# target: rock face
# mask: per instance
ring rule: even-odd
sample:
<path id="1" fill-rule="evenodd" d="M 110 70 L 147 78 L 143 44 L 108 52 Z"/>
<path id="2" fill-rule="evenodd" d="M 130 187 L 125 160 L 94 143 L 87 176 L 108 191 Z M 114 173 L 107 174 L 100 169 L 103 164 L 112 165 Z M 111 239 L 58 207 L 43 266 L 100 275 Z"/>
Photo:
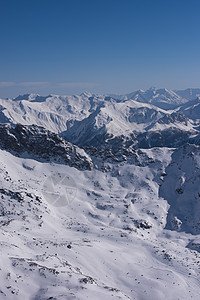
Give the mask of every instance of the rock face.
<path id="1" fill-rule="evenodd" d="M 172 156 L 172 161 L 166 169 L 166 174 L 162 184 L 160 188 L 160 196 L 167 200 L 170 206 L 168 213 L 167 220 L 166 228 L 172 230 L 182 231 L 196 235 L 200 233 L 200 189 L 199 185 L 200 171 L 200 146 L 187 144 L 175 150 Z"/>
<path id="2" fill-rule="evenodd" d="M 180 128 L 170 128 L 160 131 L 151 131 L 138 135 L 137 140 L 137 147 L 140 148 L 164 147 L 177 147 L 183 145 L 191 140 L 192 132 L 179 129 Z"/>
<path id="3" fill-rule="evenodd" d="M 63 139 L 56 134 L 49 131 L 41 127 L 34 125 L 27 126 L 18 124 L 14 127 L 10 125 L 6 124 L 0 124 L 0 148 L 17 153 L 20 155 L 24 153 L 28 153 L 30 155 L 40 159 L 44 159 L 48 161 L 53 161 L 67 164 L 67 165 L 81 169 L 91 169 L 93 165 L 91 160 L 87 154 L 82 150 Z"/>

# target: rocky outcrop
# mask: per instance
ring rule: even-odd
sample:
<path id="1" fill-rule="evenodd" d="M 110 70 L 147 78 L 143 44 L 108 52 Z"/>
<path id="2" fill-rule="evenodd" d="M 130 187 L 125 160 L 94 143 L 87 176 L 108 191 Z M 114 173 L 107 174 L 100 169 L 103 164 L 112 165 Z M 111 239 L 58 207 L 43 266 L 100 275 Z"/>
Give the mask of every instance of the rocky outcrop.
<path id="1" fill-rule="evenodd" d="M 17 124 L 14 128 L 10 125 L 6 124 L 0 124 L 0 145 L 1 149 L 3 149 L 14 152 L 20 155 L 24 153 L 27 153 L 36 158 L 40 159 L 44 159 L 48 161 L 61 162 L 73 167 L 80 169 L 92 169 L 93 165 L 92 161 L 85 151 L 73 145 L 60 137 L 56 134 L 36 125 L 24 126 L 26 125 Z"/>

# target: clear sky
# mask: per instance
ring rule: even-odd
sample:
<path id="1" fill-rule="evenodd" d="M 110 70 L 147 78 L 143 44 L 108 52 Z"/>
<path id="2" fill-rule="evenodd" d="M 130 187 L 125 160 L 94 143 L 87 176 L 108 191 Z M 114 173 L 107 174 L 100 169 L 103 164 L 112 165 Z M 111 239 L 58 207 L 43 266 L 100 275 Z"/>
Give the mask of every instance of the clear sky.
<path id="1" fill-rule="evenodd" d="M 190 87 L 200 87 L 200 0 L 194 0 L 59 0 L 0 0 L 0 97 L 13 97 L 19 94 L 30 92 L 46 95 L 50 93 L 65 94 L 71 94 L 80 93 L 85 90 L 98 93 L 127 93 L 140 88 L 145 89 L 152 86 L 179 89 Z"/>

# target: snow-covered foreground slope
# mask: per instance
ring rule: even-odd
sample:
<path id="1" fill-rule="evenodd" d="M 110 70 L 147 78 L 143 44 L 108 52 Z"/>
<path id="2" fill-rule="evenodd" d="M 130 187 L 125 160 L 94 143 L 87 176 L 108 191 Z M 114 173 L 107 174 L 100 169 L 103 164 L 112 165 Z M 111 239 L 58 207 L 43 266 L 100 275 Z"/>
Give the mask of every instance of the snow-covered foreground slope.
<path id="1" fill-rule="evenodd" d="M 0 150 L 0 185 L 1 200 L 0 204 L 1 244 L 0 299 L 65 299 L 153 299 L 157 300 L 168 299 L 199 299 L 200 295 L 199 268 L 200 254 L 196 251 L 190 250 L 199 236 L 165 229 L 170 202 L 167 196 L 162 192 L 166 190 L 171 171 L 174 175 L 173 160 L 176 155 L 175 149 L 161 148 L 153 148 L 130 152 L 127 162 L 118 162 L 109 158 L 101 160 L 101 156 L 93 157 L 93 162 L 98 168 L 91 170 L 81 170 L 62 164 L 39 162 L 32 159 L 14 156 L 8 152 Z M 198 164 L 194 161 L 191 167 L 191 172 L 197 168 Z M 178 171 L 180 177 L 185 171 L 184 167 Z M 51 206 L 53 196 L 56 199 Z M 195 150 L 198 156 L 199 148 Z M 169 182 L 169 188 L 174 188 Z M 184 212 L 187 217 L 187 208 Z"/>

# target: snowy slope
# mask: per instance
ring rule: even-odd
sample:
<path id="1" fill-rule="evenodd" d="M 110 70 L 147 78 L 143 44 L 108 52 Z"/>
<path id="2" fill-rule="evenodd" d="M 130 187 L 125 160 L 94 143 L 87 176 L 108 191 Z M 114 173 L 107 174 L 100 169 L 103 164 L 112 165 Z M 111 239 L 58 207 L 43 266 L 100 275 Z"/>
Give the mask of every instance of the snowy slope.
<path id="1" fill-rule="evenodd" d="M 80 171 L 68 166 L 37 162 L 31 159 L 18 158 L 4 151 L 0 151 L 1 183 L 1 258 L 1 299 L 103 299 L 154 299 L 159 300 L 166 299 L 166 293 L 169 299 L 198 299 L 200 294 L 199 285 L 199 254 L 185 247 L 190 243 L 191 235 L 183 233 L 181 234 L 164 229 L 169 206 L 166 200 L 159 197 L 159 187 L 160 177 L 171 160 L 172 151 L 164 148 L 143 151 L 143 166 L 135 164 L 128 165 L 114 164 L 109 164 L 111 171 L 104 173 L 99 170 L 87 171 Z M 46 178 L 56 173 L 61 173 L 71 177 L 76 185 L 76 194 L 70 203 L 60 208 L 51 205 L 43 192 Z"/>
<path id="2" fill-rule="evenodd" d="M 198 125 L 200 121 L 200 99 L 199 97 L 195 99 L 190 101 L 185 104 L 181 106 L 179 106 L 181 107 L 177 110 L 192 120 L 194 120 Z"/>
<path id="3" fill-rule="evenodd" d="M 132 100 L 127 100 L 124 102 L 117 103 L 112 101 L 107 103 L 92 113 L 86 118 L 80 121 L 75 121 L 73 125 L 66 131 L 61 133 L 62 136 L 74 144 L 81 146 L 94 146 L 98 147 L 106 142 L 113 144 L 115 140 L 121 141 L 125 138 L 131 142 L 131 140 L 137 141 L 137 135 L 140 141 L 142 137 L 145 139 L 152 135 L 156 137 L 157 134 L 166 140 L 165 136 L 171 136 L 171 133 L 176 134 L 178 139 L 182 136 L 184 137 L 184 141 L 193 135 L 198 133 L 198 128 L 194 122 L 181 113 L 172 111 L 166 111 L 150 104 L 146 103 L 142 103 Z M 156 146 L 170 146 L 170 143 L 160 144 L 160 137 L 155 145 Z"/>
<path id="4" fill-rule="evenodd" d="M 96 139 L 102 140 L 102 136 L 105 135 L 111 137 L 122 136 L 120 135 L 128 136 L 134 132 L 144 132 L 146 127 L 156 121 L 167 113 L 163 110 L 146 103 L 140 103 L 133 100 L 129 100 L 124 103 L 108 102 L 102 107 L 98 108 L 95 112 L 91 113 L 88 117 L 81 121 L 76 121 L 72 127 L 61 135 L 73 143 L 80 145 L 89 145 L 93 144 L 95 138 Z"/>

